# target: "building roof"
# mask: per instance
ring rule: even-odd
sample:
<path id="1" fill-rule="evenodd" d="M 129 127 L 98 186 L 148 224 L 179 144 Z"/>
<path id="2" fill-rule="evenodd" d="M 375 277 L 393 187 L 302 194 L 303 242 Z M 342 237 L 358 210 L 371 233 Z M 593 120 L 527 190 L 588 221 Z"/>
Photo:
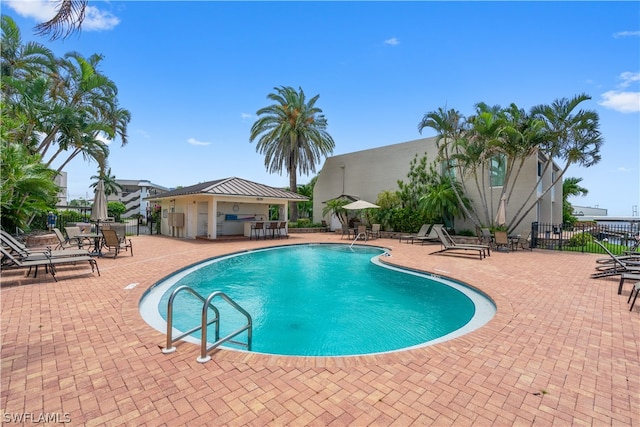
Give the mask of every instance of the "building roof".
<path id="1" fill-rule="evenodd" d="M 297 201 L 301 201 L 308 200 L 308 198 L 299 194 L 235 177 L 209 181 L 169 191 L 149 198 L 156 200 L 168 198 L 173 198 L 178 196 L 197 195 L 241 196 L 248 197 L 276 198 Z"/>

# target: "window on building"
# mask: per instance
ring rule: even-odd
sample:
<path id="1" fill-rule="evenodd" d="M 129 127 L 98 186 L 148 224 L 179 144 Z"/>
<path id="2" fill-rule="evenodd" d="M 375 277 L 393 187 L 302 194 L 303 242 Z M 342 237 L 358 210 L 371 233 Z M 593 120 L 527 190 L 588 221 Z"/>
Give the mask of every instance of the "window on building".
<path id="1" fill-rule="evenodd" d="M 455 160 L 451 159 L 447 162 L 448 161 L 442 161 L 441 164 L 441 175 L 443 176 L 447 176 L 455 178 L 456 177 L 455 166 Z"/>
<path id="2" fill-rule="evenodd" d="M 505 178 L 506 172 L 506 157 L 503 153 L 498 155 L 494 156 L 490 159 L 490 166 L 489 170 L 490 178 L 490 187 L 499 187 L 504 185 Z"/>

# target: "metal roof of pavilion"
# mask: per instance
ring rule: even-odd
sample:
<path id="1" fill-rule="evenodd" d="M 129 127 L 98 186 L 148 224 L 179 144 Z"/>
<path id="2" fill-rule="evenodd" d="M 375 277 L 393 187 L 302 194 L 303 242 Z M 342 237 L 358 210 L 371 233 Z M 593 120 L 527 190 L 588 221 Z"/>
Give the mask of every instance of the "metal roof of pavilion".
<path id="1" fill-rule="evenodd" d="M 149 199 L 160 200 L 158 199 L 173 198 L 180 196 L 195 195 L 241 196 L 250 197 L 273 198 L 300 201 L 308 200 L 308 198 L 299 194 L 235 177 L 209 181 L 169 191 L 157 196 L 149 197 Z"/>

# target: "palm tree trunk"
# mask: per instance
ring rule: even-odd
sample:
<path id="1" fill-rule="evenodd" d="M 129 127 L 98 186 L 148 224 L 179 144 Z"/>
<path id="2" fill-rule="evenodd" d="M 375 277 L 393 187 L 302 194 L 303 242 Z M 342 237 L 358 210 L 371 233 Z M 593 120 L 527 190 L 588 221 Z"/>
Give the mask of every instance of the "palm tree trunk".
<path id="1" fill-rule="evenodd" d="M 536 205 L 539 200 L 543 198 L 558 181 L 561 180 L 571 163 L 568 161 L 562 171 L 543 192 L 541 195 L 536 198 L 536 202 L 531 204 L 517 220 L 514 217 L 514 224 L 509 227 L 509 233 L 516 229 L 519 224 L 523 221 L 526 216 Z"/>
<path id="2" fill-rule="evenodd" d="M 289 181 L 290 191 L 297 194 L 297 171 L 295 166 L 291 166 L 289 172 Z M 290 221 L 294 222 L 298 220 L 298 208 L 297 201 L 290 201 L 289 204 L 289 213 Z"/>

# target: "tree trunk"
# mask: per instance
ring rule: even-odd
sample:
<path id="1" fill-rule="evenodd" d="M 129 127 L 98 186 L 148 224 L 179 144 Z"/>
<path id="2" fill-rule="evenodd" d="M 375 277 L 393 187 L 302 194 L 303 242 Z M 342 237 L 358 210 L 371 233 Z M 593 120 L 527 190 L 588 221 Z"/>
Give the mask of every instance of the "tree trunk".
<path id="1" fill-rule="evenodd" d="M 289 171 L 290 191 L 297 194 L 297 171 L 295 167 L 291 167 Z M 289 220 L 293 222 L 298 221 L 298 206 L 297 201 L 290 201 L 289 204 Z"/>

